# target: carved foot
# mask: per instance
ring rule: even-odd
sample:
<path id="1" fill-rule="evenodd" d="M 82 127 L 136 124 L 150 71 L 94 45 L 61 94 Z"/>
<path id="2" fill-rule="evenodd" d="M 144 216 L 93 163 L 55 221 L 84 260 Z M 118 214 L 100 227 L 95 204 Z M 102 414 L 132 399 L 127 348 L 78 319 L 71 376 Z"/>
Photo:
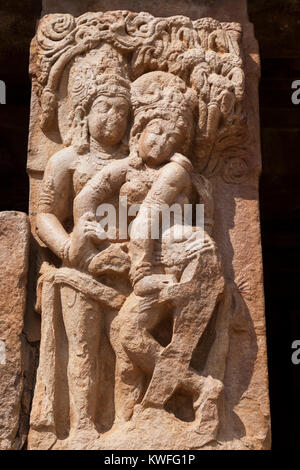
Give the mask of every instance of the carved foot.
<path id="1" fill-rule="evenodd" d="M 194 404 L 194 408 L 196 415 L 195 426 L 194 424 L 193 429 L 196 433 L 207 436 L 214 440 L 217 436 L 220 421 L 219 416 L 220 400 L 223 394 L 224 386 L 222 382 L 209 376 L 204 379 L 204 383 L 198 399 Z"/>

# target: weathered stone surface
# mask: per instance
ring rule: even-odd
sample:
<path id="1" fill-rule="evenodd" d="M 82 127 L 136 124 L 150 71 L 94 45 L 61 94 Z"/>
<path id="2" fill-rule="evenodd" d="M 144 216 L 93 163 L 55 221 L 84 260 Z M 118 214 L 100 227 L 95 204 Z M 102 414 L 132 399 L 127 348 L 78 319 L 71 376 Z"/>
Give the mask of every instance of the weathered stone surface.
<path id="1" fill-rule="evenodd" d="M 23 325 L 23 319 L 26 302 L 26 292 L 29 237 L 30 233 L 29 222 L 26 214 L 18 212 L 0 212 L 0 263 L 1 267 L 0 276 L 0 450 L 18 449 L 23 442 L 19 437 L 19 419 L 23 386 L 23 367 L 22 340 L 21 336 Z"/>
<path id="2" fill-rule="evenodd" d="M 257 45 L 243 8 L 234 10 L 235 0 L 218 2 L 174 2 L 168 11 L 158 10 L 163 17 L 121 11 L 85 14 L 77 19 L 69 14 L 49 15 L 41 21 L 32 48 L 33 93 L 28 166 L 31 179 L 31 217 L 34 236 L 40 245 L 37 310 L 42 313 L 40 359 L 31 415 L 29 449 L 129 449 L 209 449 L 261 449 L 269 447 L 269 413 L 258 204 L 258 178 L 260 166 L 257 87 L 259 68 Z M 206 207 L 204 228 L 192 220 L 189 233 L 181 234 L 182 220 L 161 231 L 155 244 L 147 235 L 148 225 L 162 205 L 193 204 L 193 211 L 200 202 Z M 134 219 L 126 217 L 125 226 L 131 222 L 131 237 L 121 236 L 121 225 L 104 241 L 97 206 L 109 202 L 121 212 L 117 199 L 126 196 L 130 207 L 140 204 Z M 168 17 L 185 4 L 187 17 Z M 75 14 L 83 13 L 84 5 L 72 2 Z"/>

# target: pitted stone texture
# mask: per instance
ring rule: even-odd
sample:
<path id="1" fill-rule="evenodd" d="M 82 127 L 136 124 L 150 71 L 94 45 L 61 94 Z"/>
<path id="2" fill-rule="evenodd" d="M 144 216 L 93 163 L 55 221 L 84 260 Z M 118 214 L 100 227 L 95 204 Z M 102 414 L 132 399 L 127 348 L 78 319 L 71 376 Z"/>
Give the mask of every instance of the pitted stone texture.
<path id="1" fill-rule="evenodd" d="M 22 440 L 18 437 L 19 419 L 23 387 L 23 366 L 21 336 L 23 325 L 23 319 L 26 302 L 26 292 L 29 237 L 30 231 L 28 218 L 26 214 L 18 212 L 1 212 L 0 217 L 0 263 L 1 267 L 0 276 L 0 446 L 0 450 L 19 449 Z"/>

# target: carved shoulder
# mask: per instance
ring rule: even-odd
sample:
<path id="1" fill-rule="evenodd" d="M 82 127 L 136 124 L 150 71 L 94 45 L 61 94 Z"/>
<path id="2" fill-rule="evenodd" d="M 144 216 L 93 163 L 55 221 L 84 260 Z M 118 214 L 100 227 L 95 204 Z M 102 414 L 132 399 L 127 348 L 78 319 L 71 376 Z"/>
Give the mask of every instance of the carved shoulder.
<path id="1" fill-rule="evenodd" d="M 191 175 L 189 169 L 186 165 L 182 164 L 179 160 L 172 160 L 162 168 L 159 178 L 160 181 L 171 186 L 172 187 L 177 188 L 178 192 L 182 191 L 182 189 L 191 184 Z"/>
<path id="2" fill-rule="evenodd" d="M 44 180 L 49 173 L 53 173 L 53 176 L 57 176 L 59 177 L 61 173 L 65 174 L 65 173 L 74 169 L 78 158 L 78 156 L 74 148 L 71 146 L 63 149 L 57 152 L 51 156 L 46 166 Z"/>
<path id="3" fill-rule="evenodd" d="M 145 205 L 159 204 L 173 204 L 181 193 L 189 194 L 191 185 L 191 178 L 190 174 L 185 167 L 173 161 L 171 161 L 162 168 L 158 177 L 154 183 L 145 200 Z"/>

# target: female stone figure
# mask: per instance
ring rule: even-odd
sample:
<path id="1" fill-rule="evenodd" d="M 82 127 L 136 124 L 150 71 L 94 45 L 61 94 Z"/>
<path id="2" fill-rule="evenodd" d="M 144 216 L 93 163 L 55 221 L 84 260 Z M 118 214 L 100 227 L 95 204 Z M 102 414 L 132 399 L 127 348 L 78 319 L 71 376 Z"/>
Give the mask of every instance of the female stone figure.
<path id="1" fill-rule="evenodd" d="M 204 245 L 201 239 L 201 227 L 190 227 L 189 233 L 176 238 L 175 232 L 181 227 L 175 225 L 165 232 L 161 233 L 158 241 L 151 238 L 150 227 L 163 205 L 172 206 L 175 202 L 181 206 L 195 200 L 195 184 L 193 176 L 193 166 L 187 157 L 193 136 L 194 114 L 197 103 L 196 95 L 180 78 L 165 72 L 150 72 L 137 79 L 132 85 L 132 103 L 134 111 L 134 122 L 131 132 L 130 157 L 111 164 L 95 175 L 77 196 L 74 203 L 74 223 L 79 225 L 88 212 L 95 215 L 97 206 L 105 200 L 108 194 L 112 197 L 117 193 L 127 197 L 128 205 L 141 204 L 138 213 L 131 225 L 129 252 L 131 260 L 130 279 L 134 289 L 111 324 L 110 338 L 116 357 L 115 390 L 115 424 L 119 425 L 131 419 L 139 403 L 143 409 L 148 407 L 163 410 L 171 396 L 182 388 L 190 395 L 195 411 L 200 410 L 197 417 L 199 427 L 203 422 L 214 414 L 211 434 L 215 435 L 218 424 L 216 403 L 223 388 L 221 382 L 210 377 L 206 380 L 189 367 L 193 351 L 212 315 L 224 287 L 224 283 L 215 246 L 208 233 L 204 233 Z M 208 191 L 201 176 L 196 185 L 202 197 Z M 168 312 L 172 323 L 169 329 L 165 326 L 158 327 Z M 180 244 L 181 256 L 172 258 L 172 245 Z M 97 272 L 97 255 L 93 260 L 93 267 Z M 161 330 L 157 339 L 154 332 L 157 328 Z"/>
<path id="2" fill-rule="evenodd" d="M 120 307 L 124 298 L 117 291 L 103 285 L 88 272 L 91 252 L 91 240 L 96 243 L 99 235 L 98 226 L 87 217 L 73 233 L 73 200 L 95 173 L 112 161 L 125 157 L 126 146 L 121 143 L 125 140 L 130 108 L 130 84 L 126 75 L 126 67 L 118 53 L 105 44 L 100 48 L 76 59 L 70 70 L 68 91 L 72 106 L 72 123 L 69 136 L 69 145 L 51 157 L 45 171 L 37 219 L 37 230 L 40 238 L 56 257 L 52 265 L 45 265 L 40 281 L 42 321 L 41 352 L 31 419 L 30 446 L 34 448 L 36 442 L 44 440 L 45 449 L 53 445 L 58 437 L 64 440 L 68 435 L 84 445 L 85 438 L 92 442 L 99 436 L 95 423 L 99 392 L 99 348 L 103 323 L 103 310 L 105 306 L 115 309 Z M 55 362 L 59 356 L 60 363 Z M 64 377 L 64 366 L 67 371 Z"/>

